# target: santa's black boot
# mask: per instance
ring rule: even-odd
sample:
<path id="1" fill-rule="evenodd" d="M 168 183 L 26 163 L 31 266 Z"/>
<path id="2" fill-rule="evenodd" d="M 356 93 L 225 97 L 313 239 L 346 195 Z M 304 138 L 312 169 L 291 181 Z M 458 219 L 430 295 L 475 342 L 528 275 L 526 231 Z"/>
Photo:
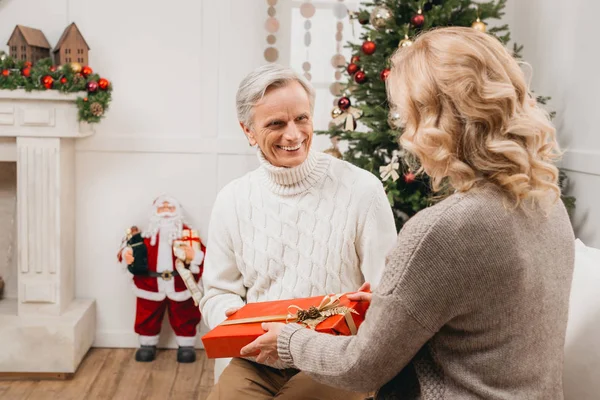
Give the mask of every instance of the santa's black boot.
<path id="1" fill-rule="evenodd" d="M 195 362 L 196 358 L 196 355 L 195 348 L 191 346 L 182 346 L 178 348 L 177 355 L 177 361 L 180 363 L 191 363 Z"/>
<path id="2" fill-rule="evenodd" d="M 154 360 L 156 356 L 156 346 L 152 346 L 142 345 L 141 346 L 136 352 L 135 356 L 135 360 L 139 362 L 150 362 Z"/>

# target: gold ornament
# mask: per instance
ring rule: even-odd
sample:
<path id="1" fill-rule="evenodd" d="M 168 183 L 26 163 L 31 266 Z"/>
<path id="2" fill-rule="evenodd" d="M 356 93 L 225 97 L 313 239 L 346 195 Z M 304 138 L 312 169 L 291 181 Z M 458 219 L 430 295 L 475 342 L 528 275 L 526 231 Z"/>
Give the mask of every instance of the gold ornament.
<path id="1" fill-rule="evenodd" d="M 334 119 L 340 116 L 343 112 L 340 108 L 336 106 L 336 108 L 335 106 L 331 112 L 331 117 Z"/>
<path id="2" fill-rule="evenodd" d="M 90 111 L 94 116 L 99 117 L 103 115 L 104 111 L 103 107 L 100 103 L 96 102 L 95 102 L 90 105 Z"/>
<path id="3" fill-rule="evenodd" d="M 399 44 L 399 47 L 403 47 L 401 48 L 412 46 L 413 42 L 412 39 L 411 41 L 406 33 L 404 39 L 401 40 Z"/>
<path id="4" fill-rule="evenodd" d="M 78 62 L 74 62 L 70 64 L 71 68 L 73 72 L 77 73 L 81 72 L 82 68 L 81 64 L 77 63 Z"/>
<path id="5" fill-rule="evenodd" d="M 480 20 L 479 16 L 475 22 L 473 22 L 472 27 L 473 28 L 481 32 L 485 33 L 486 31 L 486 24 Z"/>
<path id="6" fill-rule="evenodd" d="M 372 11 L 370 15 L 370 21 L 371 25 L 377 29 L 384 29 L 393 18 L 393 13 L 388 7 L 384 6 L 376 6 Z"/>
<path id="7" fill-rule="evenodd" d="M 393 129 L 397 129 L 401 127 L 401 121 L 400 114 L 396 112 L 390 112 L 388 116 L 388 125 Z"/>

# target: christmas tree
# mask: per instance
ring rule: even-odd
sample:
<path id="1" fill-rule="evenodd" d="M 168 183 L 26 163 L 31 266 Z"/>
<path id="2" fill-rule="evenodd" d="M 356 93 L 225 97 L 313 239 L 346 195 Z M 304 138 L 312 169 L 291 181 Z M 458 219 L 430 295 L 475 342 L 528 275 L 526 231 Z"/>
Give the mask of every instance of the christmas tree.
<path id="1" fill-rule="evenodd" d="M 506 0 L 496 0 L 480 3 L 468 0 L 381 0 L 374 2 L 365 2 L 359 10 L 351 15 L 351 19 L 358 21 L 364 28 L 360 37 L 360 43 L 347 43 L 353 55 L 349 63 L 344 67 L 349 81 L 343 86 L 336 106 L 332 111 L 333 120 L 328 131 L 317 132 L 345 142 L 349 145 L 342 157 L 353 164 L 369 171 L 381 178 L 394 212 L 398 230 L 412 215 L 434 203 L 441 193 L 432 193 L 427 177 L 423 175 L 416 176 L 403 161 L 405 154 L 399 147 L 398 138 L 402 131 L 399 121 L 399 115 L 390 112 L 386 92 L 385 81 L 390 70 L 389 59 L 398 47 L 410 46 L 414 37 L 422 31 L 437 27 L 450 26 L 468 26 L 495 36 L 506 46 L 510 40 L 509 25 L 487 26 L 486 20 L 502 18 Z M 512 49 L 514 57 L 519 58 L 522 47 L 514 44 Z M 572 209 L 575 199 L 563 197 L 567 207 Z M 537 101 L 545 105 L 548 98 L 540 96 Z M 565 182 L 565 176 L 561 171 L 560 184 Z M 339 150 L 335 146 L 330 151 L 339 155 Z M 357 119 L 363 127 L 357 132 Z"/>

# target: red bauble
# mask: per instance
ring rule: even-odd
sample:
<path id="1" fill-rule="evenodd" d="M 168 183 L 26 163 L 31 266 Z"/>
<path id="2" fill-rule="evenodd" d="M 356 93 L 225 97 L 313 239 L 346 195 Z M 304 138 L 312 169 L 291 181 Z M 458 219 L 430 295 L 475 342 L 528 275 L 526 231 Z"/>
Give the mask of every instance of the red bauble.
<path id="1" fill-rule="evenodd" d="M 425 20 L 424 15 L 420 13 L 415 15 L 411 18 L 411 22 L 414 27 L 419 28 L 424 24 Z"/>
<path id="2" fill-rule="evenodd" d="M 356 55 L 351 58 L 351 63 L 358 64 L 360 61 L 360 56 Z"/>
<path id="3" fill-rule="evenodd" d="M 51 89 L 53 85 L 54 81 L 54 79 L 49 75 L 47 75 L 42 78 L 42 82 L 43 86 L 47 89 Z"/>
<path id="4" fill-rule="evenodd" d="M 343 97 L 338 100 L 338 107 L 343 110 L 347 110 L 351 105 L 351 103 L 350 99 L 346 97 Z"/>
<path id="5" fill-rule="evenodd" d="M 375 52 L 376 48 L 376 44 L 372 41 L 367 41 L 363 43 L 361 48 L 364 54 L 368 55 L 372 55 Z"/>
<path id="6" fill-rule="evenodd" d="M 51 72 L 55 72 L 56 71 L 56 67 L 55 66 L 51 66 L 50 69 Z"/>
<path id="7" fill-rule="evenodd" d="M 353 75 L 358 72 L 360 68 L 359 67 L 357 64 L 351 63 L 347 66 L 347 71 L 349 75 Z"/>
<path id="8" fill-rule="evenodd" d="M 412 183 L 415 181 L 416 177 L 414 173 L 412 172 L 408 172 L 404 174 L 404 181 L 408 184 Z"/>
<path id="9" fill-rule="evenodd" d="M 86 96 L 83 100 L 84 102 L 88 102 L 88 98 Z"/>
<path id="10" fill-rule="evenodd" d="M 100 89 L 105 90 L 107 89 L 109 85 L 109 81 L 107 79 L 103 78 L 102 78 L 98 81 L 98 85 Z"/>
<path id="11" fill-rule="evenodd" d="M 355 74 L 354 78 L 356 83 L 361 84 L 365 82 L 367 78 L 365 73 L 363 71 L 359 71 Z"/>
<path id="12" fill-rule="evenodd" d="M 380 77 L 384 82 L 387 79 L 391 71 L 387 68 L 386 68 L 381 72 Z"/>
<path id="13" fill-rule="evenodd" d="M 28 68 L 32 67 L 32 63 L 30 61 L 26 61 L 24 64 L 24 67 L 30 67 Z"/>
<path id="14" fill-rule="evenodd" d="M 21 72 L 23 77 L 30 77 L 31 75 L 31 68 L 26 66 Z"/>
<path id="15" fill-rule="evenodd" d="M 2 71 L 2 76 L 7 77 L 10 75 L 10 70 L 5 69 L 5 70 Z"/>
<path id="16" fill-rule="evenodd" d="M 81 73 L 85 78 L 93 73 L 93 70 L 88 66 L 84 66 L 81 71 Z"/>
<path id="17" fill-rule="evenodd" d="M 88 92 L 92 93 L 97 91 L 98 89 L 98 83 L 94 81 L 91 81 L 87 83 L 86 88 Z"/>
<path id="18" fill-rule="evenodd" d="M 62 77 L 60 80 L 60 83 L 64 85 L 65 83 L 66 85 L 68 81 L 66 77 Z"/>
<path id="19" fill-rule="evenodd" d="M 359 16 L 358 20 L 361 25 L 365 25 L 369 23 L 369 18 L 360 18 Z"/>

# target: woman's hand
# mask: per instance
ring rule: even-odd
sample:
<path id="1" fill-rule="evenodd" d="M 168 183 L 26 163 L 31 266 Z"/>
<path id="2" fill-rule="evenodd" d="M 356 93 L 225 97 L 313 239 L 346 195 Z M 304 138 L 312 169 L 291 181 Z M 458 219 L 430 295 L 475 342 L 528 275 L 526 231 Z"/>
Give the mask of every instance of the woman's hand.
<path id="1" fill-rule="evenodd" d="M 263 323 L 262 327 L 266 332 L 248 345 L 241 349 L 241 356 L 245 357 L 254 355 L 258 352 L 260 352 L 256 358 L 256 362 L 264 364 L 271 364 L 279 359 L 277 345 L 278 336 L 285 325 L 284 323 Z"/>
<path id="2" fill-rule="evenodd" d="M 352 293 L 347 295 L 347 299 L 354 301 L 364 301 L 371 302 L 372 296 L 370 289 L 370 283 L 366 282 L 358 289 L 357 293 Z"/>

